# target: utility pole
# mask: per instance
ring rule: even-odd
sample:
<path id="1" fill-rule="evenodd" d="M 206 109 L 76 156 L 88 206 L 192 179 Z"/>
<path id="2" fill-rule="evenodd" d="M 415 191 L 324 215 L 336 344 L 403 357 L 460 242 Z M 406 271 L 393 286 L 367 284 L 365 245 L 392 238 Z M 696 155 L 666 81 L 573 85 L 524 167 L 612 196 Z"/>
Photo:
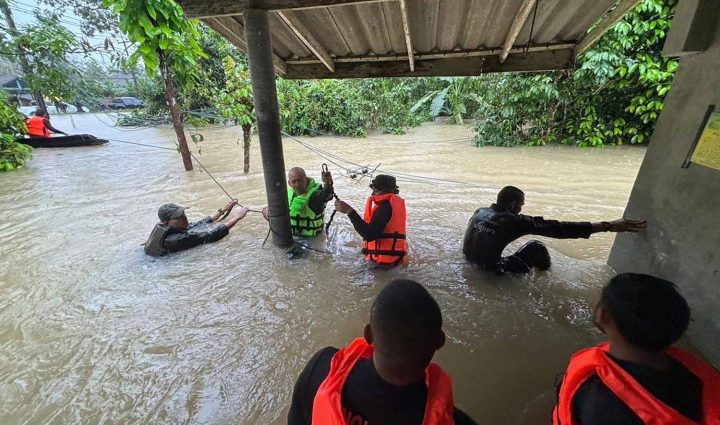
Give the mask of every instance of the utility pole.
<path id="1" fill-rule="evenodd" d="M 279 110 L 276 88 L 268 11 L 256 9 L 244 9 L 245 32 L 254 103 L 257 120 L 261 154 L 269 212 L 269 224 L 272 231 L 273 242 L 276 246 L 287 247 L 293 243 L 291 232 L 283 150 Z"/>
<path id="2" fill-rule="evenodd" d="M 2 9 L 3 14 L 8 26 L 9 32 L 14 39 L 20 35 L 15 24 L 12 12 L 6 0 L 0 0 L 0 9 Z M 32 73 L 32 71 L 25 55 L 20 46 L 17 46 L 19 54 L 18 55 L 19 61 L 24 75 L 26 76 Z M 40 91 L 34 90 L 32 93 L 36 100 L 39 107 L 46 110 L 46 105 L 43 97 Z"/>

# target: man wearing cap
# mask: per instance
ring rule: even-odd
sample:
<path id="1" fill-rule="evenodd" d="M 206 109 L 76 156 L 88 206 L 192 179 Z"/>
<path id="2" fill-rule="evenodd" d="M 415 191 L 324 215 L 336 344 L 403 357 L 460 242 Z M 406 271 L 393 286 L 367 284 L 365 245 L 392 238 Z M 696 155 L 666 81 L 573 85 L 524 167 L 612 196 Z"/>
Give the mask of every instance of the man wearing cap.
<path id="1" fill-rule="evenodd" d="M 247 214 L 249 208 L 243 207 L 225 223 L 205 229 L 200 229 L 205 225 L 216 222 L 224 213 L 231 211 L 238 201 L 234 200 L 213 214 L 195 223 L 189 224 L 185 211 L 187 209 L 176 204 L 172 203 L 162 205 L 157 212 L 160 222 L 156 224 L 148 240 L 145 244 L 145 254 L 157 257 L 173 252 L 185 250 L 200 245 L 217 241 L 226 236 L 231 228 Z"/>
<path id="2" fill-rule="evenodd" d="M 355 229 L 364 239 L 363 253 L 365 254 L 365 259 L 382 266 L 388 267 L 405 263 L 407 251 L 406 234 L 406 209 L 404 199 L 398 196 L 399 192 L 395 177 L 388 175 L 378 175 L 371 182 L 372 195 L 367 200 L 363 218 L 348 204 L 337 199 L 335 203 L 335 209 L 339 212 L 347 214 Z"/>

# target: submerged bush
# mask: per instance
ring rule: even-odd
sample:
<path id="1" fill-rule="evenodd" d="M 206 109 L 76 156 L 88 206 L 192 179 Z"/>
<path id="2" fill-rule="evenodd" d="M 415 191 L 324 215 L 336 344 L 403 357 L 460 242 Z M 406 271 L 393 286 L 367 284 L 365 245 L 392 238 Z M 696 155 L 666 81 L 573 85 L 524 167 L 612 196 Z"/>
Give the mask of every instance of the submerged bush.
<path id="1" fill-rule="evenodd" d="M 16 142 L 16 136 L 27 132 L 24 117 L 11 105 L 7 101 L 4 96 L 0 96 L 0 171 L 12 171 L 22 167 L 32 156 L 32 149 L 30 146 Z"/>

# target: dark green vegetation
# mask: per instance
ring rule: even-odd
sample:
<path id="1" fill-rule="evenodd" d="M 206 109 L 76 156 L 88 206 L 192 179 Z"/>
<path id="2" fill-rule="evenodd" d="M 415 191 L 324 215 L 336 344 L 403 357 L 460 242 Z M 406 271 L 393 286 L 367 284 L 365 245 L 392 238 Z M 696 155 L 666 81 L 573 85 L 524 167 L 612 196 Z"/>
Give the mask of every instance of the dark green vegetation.
<path id="1" fill-rule="evenodd" d="M 0 97 L 0 171 L 12 171 L 23 166 L 27 160 L 31 158 L 32 149 L 30 146 L 22 144 L 16 142 L 16 135 L 21 134 L 25 132 L 25 121 L 21 114 L 19 114 L 13 106 L 9 105 L 4 97 Z"/>

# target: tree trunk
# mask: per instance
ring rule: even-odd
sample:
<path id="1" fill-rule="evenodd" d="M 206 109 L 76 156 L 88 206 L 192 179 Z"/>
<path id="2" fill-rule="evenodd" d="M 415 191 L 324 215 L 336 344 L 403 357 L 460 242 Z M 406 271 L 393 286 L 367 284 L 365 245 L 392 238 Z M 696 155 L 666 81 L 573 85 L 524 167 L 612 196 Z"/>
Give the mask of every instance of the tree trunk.
<path id="1" fill-rule="evenodd" d="M 181 154 L 184 167 L 186 171 L 191 171 L 193 168 L 190 151 L 188 146 L 180 113 L 177 107 L 175 96 L 174 84 L 168 66 L 166 58 L 163 52 L 159 51 L 161 75 L 164 81 L 166 89 L 166 96 L 170 113 L 172 118 L 174 129 L 177 137 L 179 148 Z"/>
<path id="2" fill-rule="evenodd" d="M 251 132 L 251 125 L 242 125 L 243 137 L 244 164 L 244 173 L 247 174 L 249 173 L 250 165 L 250 154 Z"/>
<path id="3" fill-rule="evenodd" d="M 0 9 L 2 9 L 9 31 L 12 37 L 17 37 L 19 33 L 16 27 L 11 9 L 10 9 L 6 0 L 0 0 Z M 24 76 L 31 75 L 32 71 L 26 57 L 21 51 L 18 57 Z M 45 102 L 41 92 L 37 90 L 33 90 L 32 93 L 35 98 L 38 107 L 47 110 Z"/>

